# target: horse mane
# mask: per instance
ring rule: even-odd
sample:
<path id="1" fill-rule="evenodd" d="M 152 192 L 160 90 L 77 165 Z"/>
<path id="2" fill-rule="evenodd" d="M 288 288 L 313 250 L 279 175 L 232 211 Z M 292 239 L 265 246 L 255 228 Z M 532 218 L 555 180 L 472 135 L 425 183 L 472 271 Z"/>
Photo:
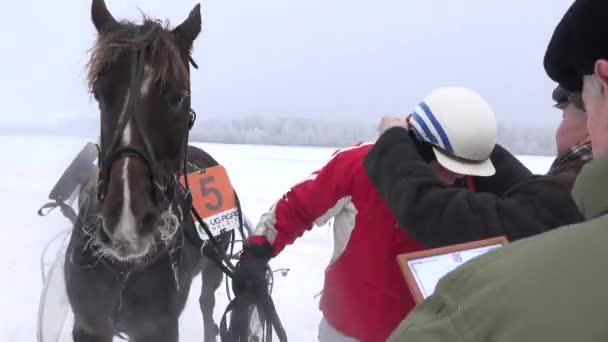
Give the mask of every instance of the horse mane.
<path id="1" fill-rule="evenodd" d="M 93 85 L 106 69 L 119 58 L 132 51 L 145 48 L 153 70 L 152 82 L 172 80 L 180 82 L 189 80 L 188 71 L 183 60 L 168 22 L 163 23 L 157 19 L 151 19 L 143 15 L 143 23 L 139 25 L 129 21 L 122 21 L 118 28 L 99 35 L 95 44 L 90 51 L 90 58 L 87 64 L 87 78 L 89 90 L 93 91 Z"/>

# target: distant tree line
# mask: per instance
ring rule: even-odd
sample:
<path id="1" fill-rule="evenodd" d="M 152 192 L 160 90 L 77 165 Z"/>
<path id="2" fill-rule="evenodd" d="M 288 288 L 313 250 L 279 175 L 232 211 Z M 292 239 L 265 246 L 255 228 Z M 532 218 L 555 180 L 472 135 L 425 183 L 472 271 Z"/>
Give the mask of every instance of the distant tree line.
<path id="1" fill-rule="evenodd" d="M 373 125 L 341 121 L 330 121 L 300 118 L 278 118 L 248 117 L 247 118 L 216 120 L 201 120 L 196 123 L 196 128 L 191 134 L 191 140 L 197 141 L 248 144 L 281 145 L 336 147 L 343 147 L 361 141 L 373 139 L 376 134 L 376 129 Z"/>
<path id="2" fill-rule="evenodd" d="M 371 141 L 377 137 L 377 123 L 337 120 L 311 119 L 305 118 L 247 117 L 245 118 L 215 119 L 198 119 L 190 134 L 190 141 L 242 144 L 286 145 L 328 147 L 341 147 L 348 146 L 361 141 Z M 555 152 L 555 126 L 539 123 L 534 123 L 518 121 L 511 123 L 500 122 L 498 126 L 498 142 L 515 154 L 520 154 L 554 156 Z M 89 137 L 95 140 L 100 132 L 97 119 L 82 119 L 58 121 L 52 124 L 0 124 L 0 134 L 9 135 L 37 135 L 68 136 Z"/>
<path id="3" fill-rule="evenodd" d="M 198 141 L 224 143 L 253 144 L 340 147 L 348 146 L 361 141 L 372 141 L 378 136 L 377 123 L 351 122 L 345 120 L 333 121 L 315 119 L 293 118 L 275 118 L 249 117 L 237 119 L 209 119 L 197 121 L 196 127 L 191 134 L 191 140 Z M 553 156 L 555 152 L 555 127 L 544 124 L 518 122 L 516 123 L 498 123 L 498 141 L 513 153 L 520 154 Z"/>

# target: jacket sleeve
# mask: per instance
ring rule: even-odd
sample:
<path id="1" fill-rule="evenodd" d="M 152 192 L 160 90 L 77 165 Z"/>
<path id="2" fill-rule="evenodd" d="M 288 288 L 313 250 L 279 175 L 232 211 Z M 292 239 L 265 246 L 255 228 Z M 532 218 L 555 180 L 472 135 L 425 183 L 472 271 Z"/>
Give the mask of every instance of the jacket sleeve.
<path id="1" fill-rule="evenodd" d="M 269 211 L 263 214 L 254 231 L 253 239 L 263 238 L 269 241 L 273 248 L 275 256 L 283 250 L 285 246 L 291 244 L 307 230 L 312 229 L 313 225 L 322 225 L 342 210 L 349 197 L 351 190 L 353 165 L 362 163 L 360 158 L 354 158 L 347 148 L 335 152 L 332 157 L 324 166 L 293 186 L 276 202 L 272 205 Z"/>
<path id="2" fill-rule="evenodd" d="M 405 129 L 397 127 L 387 130 L 368 153 L 364 161 L 364 167 L 373 184 L 385 200 L 399 225 L 413 238 L 430 247 L 442 246 L 504 235 L 511 241 L 530 236 L 566 224 L 578 222 L 581 217 L 570 195 L 571 183 L 560 178 L 547 176 L 525 176 L 521 178 L 521 182 L 511 187 L 500 196 L 487 192 L 472 192 L 467 189 L 447 186 L 436 178 L 430 166 L 418 156 L 413 142 Z M 513 177 L 518 180 L 520 176 Z"/>
<path id="3" fill-rule="evenodd" d="M 496 144 L 496 145 L 490 156 L 490 158 L 496 170 L 495 174 L 489 177 L 474 177 L 475 190 L 478 192 L 489 192 L 497 195 L 501 195 L 514 185 L 523 182 L 533 175 L 531 171 L 513 155 L 500 144 Z"/>

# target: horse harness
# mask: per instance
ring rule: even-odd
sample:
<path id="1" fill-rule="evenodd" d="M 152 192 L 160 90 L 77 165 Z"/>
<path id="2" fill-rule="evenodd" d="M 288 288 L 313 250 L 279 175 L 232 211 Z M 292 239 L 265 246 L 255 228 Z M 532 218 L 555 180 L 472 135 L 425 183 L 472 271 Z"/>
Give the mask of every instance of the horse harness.
<path id="1" fill-rule="evenodd" d="M 146 164 L 153 190 L 153 198 L 156 205 L 165 204 L 165 192 L 167 186 L 164 182 L 159 171 L 161 169 L 158 164 L 153 147 L 134 110 L 141 99 L 141 84 L 144 77 L 145 49 L 139 49 L 132 52 L 131 59 L 131 72 L 128 101 L 123 116 L 119 118 L 118 126 L 113 135 L 109 149 L 105 151 L 102 145 L 98 146 L 98 161 L 99 165 L 98 170 L 97 197 L 98 203 L 102 204 L 105 199 L 108 187 L 111 166 L 116 160 L 126 156 L 139 158 Z M 144 150 L 131 146 L 119 147 L 122 134 L 130 120 L 135 127 L 144 145 Z M 188 81 L 188 89 L 185 96 L 188 106 L 188 122 L 185 128 L 185 138 L 183 144 L 183 154 L 179 157 L 183 159 L 184 175 L 186 164 L 186 153 L 190 131 L 196 118 L 196 114 L 190 105 L 190 89 Z M 179 262 L 174 255 L 180 250 L 183 243 L 183 237 L 180 233 L 182 243 L 172 247 L 169 252 L 177 289 L 180 289 L 177 269 Z M 190 62 L 196 67 L 196 63 L 189 57 Z M 177 192 L 177 183 L 174 190 Z"/>
<path id="2" fill-rule="evenodd" d="M 151 143 L 133 111 L 141 98 L 140 85 L 144 76 L 145 50 L 137 50 L 132 53 L 131 62 L 132 63 L 128 102 L 124 114 L 119 120 L 118 125 L 108 150 L 98 147 L 98 168 L 97 199 L 100 204 L 104 201 L 108 187 L 111 166 L 113 162 L 125 156 L 140 158 L 145 164 L 148 170 L 153 190 L 153 197 L 157 205 L 163 204 L 166 187 L 160 174 L 157 160 Z M 191 212 L 203 229 L 209 239 L 201 245 L 201 241 L 194 232 L 184 229 L 183 225 L 190 215 L 184 214 L 180 223 L 181 229 L 177 239 L 172 239 L 171 246 L 158 254 L 147 266 L 152 264 L 168 253 L 173 273 L 177 291 L 181 291 L 178 268 L 182 258 L 183 248 L 186 239 L 200 246 L 201 253 L 213 261 L 222 271 L 228 277 L 232 278 L 235 268 L 221 248 L 217 240 L 192 204 L 192 196 L 188 182 L 188 177 L 184 177 L 185 187 L 174 176 L 175 186 L 175 195 L 179 192 L 183 193 L 183 203 L 180 203 L 185 213 Z M 221 335 L 222 341 L 243 341 L 242 337 L 244 313 L 247 309 L 246 303 L 257 305 L 265 315 L 266 327 L 271 332 L 266 338 L 271 341 L 272 329 L 271 324 L 277 332 L 280 341 L 287 341 L 286 335 L 271 298 L 269 294 L 263 298 L 248 298 L 244 295 L 236 296 L 229 304 L 222 318 L 221 327 Z M 130 120 L 137 130 L 144 146 L 143 150 L 130 146 L 119 147 L 122 133 Z M 183 176 L 187 175 L 187 150 L 189 138 L 189 132 L 193 125 L 197 115 L 190 105 L 190 88 L 186 95 L 189 115 L 184 142 L 182 159 L 183 163 Z M 136 269 L 120 270 L 115 269 L 112 264 L 100 258 L 104 266 L 118 274 L 123 290 L 131 274 Z M 239 216 L 239 227 L 242 237 L 244 223 L 241 206 L 238 197 L 234 192 Z M 238 321 L 241 326 L 226 328 L 226 317 L 229 311 L 233 311 L 233 322 Z M 77 218 L 70 211 L 71 207 L 64 205 L 61 211 L 74 223 Z M 189 62 L 193 67 L 198 68 L 194 60 L 189 56 Z M 119 312 L 122 303 L 120 299 L 115 315 Z M 96 263 L 88 265 L 80 265 L 87 267 L 94 267 Z M 124 339 L 119 332 L 115 334 Z M 234 230 L 232 237 L 234 242 Z M 188 67 L 188 76 L 190 71 Z"/>

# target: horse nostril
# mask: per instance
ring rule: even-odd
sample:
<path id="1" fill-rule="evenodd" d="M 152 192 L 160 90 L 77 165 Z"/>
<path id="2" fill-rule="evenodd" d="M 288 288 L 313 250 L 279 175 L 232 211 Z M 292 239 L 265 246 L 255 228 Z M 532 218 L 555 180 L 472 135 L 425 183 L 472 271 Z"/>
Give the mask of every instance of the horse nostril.
<path id="1" fill-rule="evenodd" d="M 141 225 L 142 232 L 147 233 L 151 232 L 155 229 L 160 217 L 158 213 L 154 211 L 152 211 L 145 213 L 141 218 Z"/>
<path id="2" fill-rule="evenodd" d="M 105 244 L 109 244 L 110 243 L 110 239 L 109 234 L 105 226 L 100 229 L 99 230 L 98 236 L 101 242 Z"/>

